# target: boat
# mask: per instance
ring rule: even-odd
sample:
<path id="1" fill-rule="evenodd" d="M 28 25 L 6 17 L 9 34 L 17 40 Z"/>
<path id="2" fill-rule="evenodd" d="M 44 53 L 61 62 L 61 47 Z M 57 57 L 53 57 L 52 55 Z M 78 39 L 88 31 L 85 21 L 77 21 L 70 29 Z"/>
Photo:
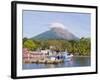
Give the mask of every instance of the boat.
<path id="1" fill-rule="evenodd" d="M 68 61 L 72 60 L 73 55 L 66 52 L 63 52 L 63 57 L 64 61 Z"/>
<path id="2" fill-rule="evenodd" d="M 68 53 L 67 51 L 63 52 L 56 52 L 56 53 L 53 51 L 49 51 L 49 55 L 46 57 L 51 60 L 49 61 L 54 61 L 59 60 L 68 61 L 72 60 L 73 55 Z"/>
<path id="3" fill-rule="evenodd" d="M 57 60 L 55 59 L 59 60 L 68 61 L 72 60 L 73 55 L 68 53 L 69 52 L 62 52 L 58 53 L 58 54 L 54 56 L 50 56 L 48 57 L 52 60 Z"/>

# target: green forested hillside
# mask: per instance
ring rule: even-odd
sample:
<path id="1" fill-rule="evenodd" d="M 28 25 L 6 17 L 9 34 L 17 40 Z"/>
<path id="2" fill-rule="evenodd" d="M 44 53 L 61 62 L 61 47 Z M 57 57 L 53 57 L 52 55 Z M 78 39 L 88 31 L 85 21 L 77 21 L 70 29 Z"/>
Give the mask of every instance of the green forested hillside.
<path id="1" fill-rule="evenodd" d="M 89 56 L 91 52 L 90 53 L 91 49 L 91 43 L 90 38 L 82 38 L 78 40 L 62 40 L 58 39 L 60 40 L 56 39 L 42 40 L 36 40 L 25 38 L 23 38 L 23 48 L 28 48 L 30 50 L 34 50 L 35 51 L 41 49 L 50 49 L 58 51 L 66 51 L 73 54 L 73 55 L 88 56 Z"/>

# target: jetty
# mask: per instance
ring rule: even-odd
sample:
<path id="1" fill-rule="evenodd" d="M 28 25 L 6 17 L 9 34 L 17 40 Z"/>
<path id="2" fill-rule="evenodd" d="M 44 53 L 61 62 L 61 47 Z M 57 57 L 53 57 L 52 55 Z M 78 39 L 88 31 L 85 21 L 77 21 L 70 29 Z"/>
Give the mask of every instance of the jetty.
<path id="1" fill-rule="evenodd" d="M 56 64 L 64 62 L 64 60 L 63 59 L 59 59 L 58 61 L 58 59 L 54 60 L 48 59 L 40 60 L 42 59 L 34 60 L 36 59 L 30 60 L 32 59 L 28 60 L 23 60 L 24 63 L 35 63 L 48 64 Z"/>

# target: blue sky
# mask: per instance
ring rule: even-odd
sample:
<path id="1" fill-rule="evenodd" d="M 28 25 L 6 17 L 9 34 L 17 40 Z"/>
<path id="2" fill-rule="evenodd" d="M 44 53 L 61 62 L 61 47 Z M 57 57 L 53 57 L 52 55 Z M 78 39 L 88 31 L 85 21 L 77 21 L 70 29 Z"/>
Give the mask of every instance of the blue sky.
<path id="1" fill-rule="evenodd" d="M 90 26 L 91 22 L 91 15 L 88 13 L 79 13 L 63 12 L 54 12 L 38 11 L 33 11 L 23 10 L 23 37 L 24 37 L 30 38 L 37 35 L 50 29 L 51 24 L 54 23 L 58 23 L 63 24 L 65 28 L 75 35 L 80 38 L 83 37 L 90 37 L 91 25 Z"/>

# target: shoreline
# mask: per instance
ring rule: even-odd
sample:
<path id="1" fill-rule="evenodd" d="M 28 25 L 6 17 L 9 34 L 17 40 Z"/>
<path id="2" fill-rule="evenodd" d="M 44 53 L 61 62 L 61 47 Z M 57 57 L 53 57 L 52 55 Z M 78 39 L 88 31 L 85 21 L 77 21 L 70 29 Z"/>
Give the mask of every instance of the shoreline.
<path id="1" fill-rule="evenodd" d="M 92 57 L 90 56 L 77 56 L 73 55 L 73 57 Z"/>

